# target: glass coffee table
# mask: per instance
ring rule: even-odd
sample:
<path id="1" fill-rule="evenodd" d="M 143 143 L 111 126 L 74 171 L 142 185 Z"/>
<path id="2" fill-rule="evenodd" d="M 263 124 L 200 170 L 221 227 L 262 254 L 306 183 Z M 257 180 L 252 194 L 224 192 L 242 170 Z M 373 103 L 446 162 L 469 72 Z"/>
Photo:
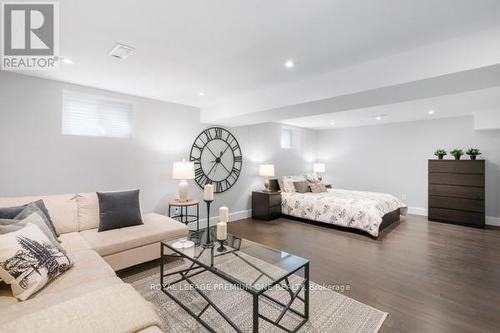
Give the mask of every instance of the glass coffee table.
<path id="1" fill-rule="evenodd" d="M 204 313 L 210 306 L 237 332 L 242 332 L 241 328 L 228 317 L 226 313 L 209 298 L 205 289 L 195 284 L 192 279 L 196 275 L 206 272 L 216 275 L 239 289 L 243 290 L 252 295 L 252 332 L 259 332 L 259 318 L 287 332 L 296 332 L 306 323 L 309 317 L 309 260 L 256 243 L 230 234 L 224 244 L 223 250 L 217 241 L 210 247 L 204 246 L 208 229 L 201 229 L 201 237 L 193 237 L 194 246 L 187 248 L 179 248 L 179 240 L 161 241 L 161 290 L 208 330 L 213 333 L 217 332 L 202 318 Z M 202 297 L 207 305 L 197 314 L 172 293 L 171 288 L 178 283 L 186 283 Z M 180 270 L 165 272 L 166 257 L 177 257 L 187 261 L 188 267 Z M 259 302 L 269 302 L 280 312 L 272 319 L 259 311 Z M 287 313 L 299 319 L 294 328 L 286 327 L 280 323 Z M 211 236 L 215 235 L 215 228 L 211 228 Z M 279 292 L 280 300 L 275 297 Z M 177 278 L 172 280 L 173 275 Z"/>

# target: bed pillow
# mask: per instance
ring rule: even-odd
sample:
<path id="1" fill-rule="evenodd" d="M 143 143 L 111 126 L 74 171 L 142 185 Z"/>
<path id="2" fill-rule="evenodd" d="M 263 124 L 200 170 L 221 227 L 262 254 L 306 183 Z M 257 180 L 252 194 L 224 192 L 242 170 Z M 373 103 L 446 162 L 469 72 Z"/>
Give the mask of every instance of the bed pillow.
<path id="1" fill-rule="evenodd" d="M 320 193 L 327 192 L 327 189 L 325 185 L 321 183 L 310 183 L 310 188 L 313 193 Z"/>
<path id="2" fill-rule="evenodd" d="M 296 192 L 295 185 L 294 187 L 294 182 L 303 181 L 305 181 L 305 178 L 300 176 L 283 176 L 282 179 L 283 186 L 281 188 L 282 191 L 285 192 L 289 192 L 291 193 Z"/>
<path id="3" fill-rule="evenodd" d="M 6 283 L 10 285 L 14 297 L 22 301 L 24 301 L 41 289 L 51 281 L 71 267 L 72 263 L 68 257 L 52 244 L 39 227 L 29 222 L 25 227 L 19 230 L 5 234 L 0 235 L 0 277 Z"/>
<path id="4" fill-rule="evenodd" d="M 28 224 L 32 224 L 37 226 L 45 235 L 52 244 L 60 251 L 65 254 L 67 254 L 65 250 L 49 228 L 41 215 L 35 212 L 24 218 L 19 218 L 22 214 L 18 215 L 15 219 L 0 219 L 0 234 L 5 234 L 17 231 L 24 228 Z"/>
<path id="5" fill-rule="evenodd" d="M 13 219 L 23 211 L 27 206 L 31 204 L 35 204 L 43 213 L 48 221 L 48 225 L 52 232 L 57 236 L 59 236 L 50 217 L 50 215 L 43 201 L 41 199 L 31 203 L 19 206 L 14 207 L 10 207 L 0 208 L 0 219 Z"/>
<path id="6" fill-rule="evenodd" d="M 295 188 L 293 182 L 293 180 L 289 177 L 286 176 L 282 177 L 282 183 L 281 190 L 284 192 L 295 192 Z"/>
<path id="7" fill-rule="evenodd" d="M 306 180 L 311 183 L 316 183 L 321 182 L 317 174 L 309 174 L 305 176 Z"/>
<path id="8" fill-rule="evenodd" d="M 133 191 L 113 192 L 97 192 L 99 204 L 99 213 L 100 219 L 98 232 L 144 224 L 142 223 L 141 211 L 139 197 L 139 190 L 131 190 Z"/>
<path id="9" fill-rule="evenodd" d="M 311 192 L 311 190 L 308 182 L 306 181 L 299 181 L 293 183 L 295 188 L 296 192 L 301 193 Z"/>

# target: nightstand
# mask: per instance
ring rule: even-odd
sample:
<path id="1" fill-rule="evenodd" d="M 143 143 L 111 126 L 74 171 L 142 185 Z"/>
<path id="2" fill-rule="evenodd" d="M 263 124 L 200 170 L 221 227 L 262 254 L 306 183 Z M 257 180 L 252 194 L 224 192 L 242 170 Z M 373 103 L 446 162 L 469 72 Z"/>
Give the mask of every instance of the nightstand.
<path id="1" fill-rule="evenodd" d="M 276 192 L 254 191 L 252 194 L 252 217 L 256 219 L 271 220 L 278 219 L 281 215 L 281 192 Z"/>

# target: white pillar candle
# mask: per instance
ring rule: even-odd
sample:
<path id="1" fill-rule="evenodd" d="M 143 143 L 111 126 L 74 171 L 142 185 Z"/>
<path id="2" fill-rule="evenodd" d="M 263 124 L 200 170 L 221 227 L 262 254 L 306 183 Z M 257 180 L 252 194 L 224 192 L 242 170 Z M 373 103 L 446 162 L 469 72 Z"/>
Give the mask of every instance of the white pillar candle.
<path id="1" fill-rule="evenodd" d="M 223 240 L 227 239 L 227 223 L 223 222 L 219 222 L 218 224 L 217 222 L 217 239 L 219 240 Z"/>
<path id="2" fill-rule="evenodd" d="M 227 223 L 229 220 L 229 211 L 228 207 L 223 206 L 219 208 L 219 221 L 222 222 Z"/>
<path id="3" fill-rule="evenodd" d="M 210 201 L 214 200 L 214 194 L 213 185 L 209 184 L 207 184 L 204 186 L 204 190 L 203 199 L 206 201 Z"/>

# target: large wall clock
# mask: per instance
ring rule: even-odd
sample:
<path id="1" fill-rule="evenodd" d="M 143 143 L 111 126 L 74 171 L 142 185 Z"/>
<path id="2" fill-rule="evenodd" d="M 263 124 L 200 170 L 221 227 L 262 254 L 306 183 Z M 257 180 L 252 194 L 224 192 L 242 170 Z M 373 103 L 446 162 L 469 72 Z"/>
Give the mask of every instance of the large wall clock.
<path id="1" fill-rule="evenodd" d="M 194 161 L 195 171 L 195 180 L 198 185 L 203 188 L 205 184 L 213 184 L 216 193 L 221 193 L 228 190 L 235 184 L 239 177 L 242 166 L 242 154 L 241 149 L 237 140 L 230 132 L 223 128 L 217 127 L 211 127 L 206 129 L 198 135 L 193 144 L 190 154 L 190 161 Z"/>

